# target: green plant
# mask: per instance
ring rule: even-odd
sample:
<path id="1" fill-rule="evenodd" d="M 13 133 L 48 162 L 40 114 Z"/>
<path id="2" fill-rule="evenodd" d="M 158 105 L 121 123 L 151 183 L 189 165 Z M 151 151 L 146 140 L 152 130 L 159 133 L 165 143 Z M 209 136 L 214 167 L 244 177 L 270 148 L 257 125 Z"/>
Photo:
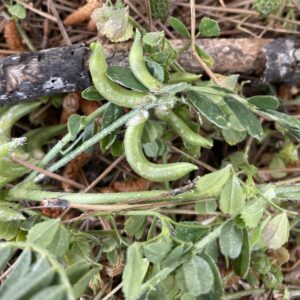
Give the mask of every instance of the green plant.
<path id="1" fill-rule="evenodd" d="M 172 129 L 175 132 L 188 144 L 195 146 L 201 146 L 207 148 L 211 148 L 212 146 L 212 141 L 204 138 L 197 134 L 193 131 L 190 128 L 182 119 L 173 112 L 170 110 L 163 110 L 155 109 L 155 114 L 158 118 L 159 119 L 167 123 Z"/>
<path id="2" fill-rule="evenodd" d="M 107 65 L 104 52 L 102 45 L 99 42 L 91 45 L 92 54 L 89 63 L 89 67 L 94 85 L 102 96 L 106 99 L 117 105 L 130 108 L 135 107 L 147 101 L 147 97 L 146 93 L 128 90 L 122 87 L 116 83 L 110 80 L 106 75 Z"/>
<path id="3" fill-rule="evenodd" d="M 130 120 L 127 128 L 125 134 L 124 142 L 125 154 L 128 162 L 134 171 L 142 177 L 155 182 L 162 182 L 176 180 L 184 176 L 198 167 L 194 165 L 189 163 L 158 164 L 155 164 L 148 161 L 143 152 L 141 142 L 142 135 L 145 123 L 144 116 L 139 116 Z"/>
<path id="4" fill-rule="evenodd" d="M 254 4 L 254 8 L 261 14 L 266 16 L 272 13 L 276 13 L 276 12 L 281 6 L 284 2 L 283 0 L 255 0 Z"/>
<path id="5" fill-rule="evenodd" d="M 155 91 L 161 87 L 162 85 L 159 81 L 150 74 L 147 67 L 144 59 L 142 41 L 141 33 L 137 29 L 136 31 L 134 41 L 131 48 L 129 56 L 129 59 L 130 67 L 135 77 L 146 87 L 151 91 Z"/>
<path id="6" fill-rule="evenodd" d="M 153 18 L 160 19 L 165 19 L 168 15 L 169 4 L 169 0 L 146 0 L 150 2 L 151 16 L 152 14 Z"/>
<path id="7" fill-rule="evenodd" d="M 228 77 L 219 84 L 214 80 L 200 80 L 201 75 L 185 72 L 178 61 L 180 54 L 191 46 L 198 62 L 212 64 L 212 58 L 194 43 L 195 36 L 217 36 L 220 30 L 216 21 L 203 17 L 197 34 L 190 32 L 180 20 L 171 17 L 168 24 L 187 41 L 181 49 L 173 48 L 162 32 L 147 32 L 128 16 L 128 9 L 118 1 L 114 7 L 111 3 L 100 11 L 99 17 L 108 13 L 108 18 L 101 19 L 105 34 L 113 40 L 127 38 L 128 28 L 138 29 L 132 50 L 138 47 L 138 66 L 131 57 L 130 67 L 107 66 L 103 48 L 99 42 L 91 45 L 90 69 L 94 85 L 81 93 L 87 100 L 109 101 L 89 116 L 71 115 L 67 125 L 68 133 L 42 157 L 40 147 L 62 128 L 37 128 L 27 134 L 28 138 L 42 133 L 31 145 L 24 145 L 25 138 L 12 138 L 11 131 L 16 122 L 41 104 L 29 103 L 0 109 L 0 172 L 9 175 L 1 185 L 0 202 L 0 238 L 7 241 L 0 244 L 0 269 L 5 272 L 0 290 L 0 299 L 57 299 L 102 298 L 100 283 L 108 278 L 104 272 L 108 266 L 116 266 L 125 257 L 121 284 L 111 281 L 115 289 L 122 287 L 126 299 L 237 299 L 248 295 L 277 292 L 283 288 L 284 283 L 280 263 L 272 259 L 271 253 L 278 250 L 297 233 L 299 220 L 297 207 L 300 196 L 300 187 L 286 182 L 264 183 L 257 168 L 248 161 L 251 145 L 264 145 L 270 137 L 271 159 L 280 159 L 286 165 L 297 161 L 297 144 L 300 140 L 300 120 L 278 111 L 279 100 L 271 95 L 244 97 L 236 77 Z M 51 190 L 40 181 L 46 176 L 33 171 L 24 179 L 18 177 L 30 171 L 10 160 L 15 156 L 52 172 L 59 170 L 78 155 L 100 142 L 101 149 L 119 157 L 124 149 L 128 163 L 136 174 L 155 182 L 155 189 L 147 191 L 111 193 L 62 193 L 57 186 Z M 22 205 L 22 201 L 43 203 L 47 209 L 67 210 L 57 219 L 53 220 L 43 215 L 34 207 Z M 214 167 L 199 160 L 201 147 L 212 148 L 215 161 Z M 186 176 L 199 167 L 189 162 L 193 161 L 210 171 L 194 178 Z M 168 163 L 170 153 L 175 148 L 182 155 L 180 163 Z M 239 276 L 244 285 L 235 284 L 234 289 L 227 285 L 232 274 Z M 231 150 L 230 154 L 224 157 L 214 148 L 219 148 L 220 142 L 226 145 L 223 152 Z M 79 212 L 72 220 L 64 219 L 70 208 Z M 110 20 L 118 21 L 122 20 L 121 28 L 109 28 Z M 188 180 L 180 185 L 168 182 L 184 177 Z M 30 156 L 37 150 L 41 158 L 38 162 Z M 199 136 L 200 126 L 206 137 Z M 250 289 L 244 290 L 246 280 Z M 14 181 L 14 186 L 4 185 Z"/>

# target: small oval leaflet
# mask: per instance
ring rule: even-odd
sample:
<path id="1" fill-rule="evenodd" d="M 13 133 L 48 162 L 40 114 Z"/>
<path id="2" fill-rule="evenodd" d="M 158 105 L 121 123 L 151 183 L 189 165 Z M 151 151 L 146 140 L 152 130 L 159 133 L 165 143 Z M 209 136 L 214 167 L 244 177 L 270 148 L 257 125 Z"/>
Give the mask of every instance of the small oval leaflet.
<path id="1" fill-rule="evenodd" d="M 109 78 L 113 81 L 127 88 L 138 91 L 148 91 L 148 89 L 137 80 L 134 76 L 130 68 L 119 66 L 109 66 L 106 73 Z"/>

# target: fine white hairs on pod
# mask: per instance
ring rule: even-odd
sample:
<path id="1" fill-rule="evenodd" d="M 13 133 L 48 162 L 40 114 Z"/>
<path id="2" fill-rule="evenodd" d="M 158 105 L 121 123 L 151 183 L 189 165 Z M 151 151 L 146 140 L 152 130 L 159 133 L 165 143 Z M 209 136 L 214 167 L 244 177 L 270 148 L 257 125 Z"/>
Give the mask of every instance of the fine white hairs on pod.
<path id="1" fill-rule="evenodd" d="M 149 112 L 146 110 L 141 110 L 141 112 L 140 113 L 133 117 L 128 121 L 126 125 L 127 127 L 130 126 L 134 126 L 144 122 L 147 120 L 148 120 L 149 116 Z"/>

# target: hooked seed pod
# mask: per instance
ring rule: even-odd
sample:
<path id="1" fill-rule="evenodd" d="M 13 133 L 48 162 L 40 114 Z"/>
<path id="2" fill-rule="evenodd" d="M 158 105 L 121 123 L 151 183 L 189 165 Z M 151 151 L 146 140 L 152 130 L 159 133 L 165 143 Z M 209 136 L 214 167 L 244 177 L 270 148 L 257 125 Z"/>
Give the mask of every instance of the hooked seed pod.
<path id="1" fill-rule="evenodd" d="M 125 133 L 124 143 L 125 155 L 128 162 L 131 167 L 137 174 L 146 179 L 155 182 L 164 182 L 176 180 L 186 175 L 192 171 L 198 169 L 197 166 L 190 163 L 180 162 L 181 163 L 160 164 L 156 164 L 149 161 L 145 156 L 142 149 L 142 144 L 141 140 L 144 127 L 146 120 L 139 120 L 139 122 L 132 122 L 128 126 Z"/>
<path id="2" fill-rule="evenodd" d="M 12 106 L 8 108 L 3 109 L 3 110 L 0 116 L 0 143 L 3 143 L 10 142 L 11 138 L 11 130 L 13 126 L 18 120 L 32 111 L 36 108 L 42 103 L 39 102 L 32 102 L 28 103 L 23 103 Z"/>
<path id="3" fill-rule="evenodd" d="M 115 104 L 120 106 L 129 108 L 133 108 L 138 106 L 147 100 L 147 94 L 143 92 L 133 91 L 122 87 L 118 84 L 109 79 L 107 75 L 106 76 L 107 64 L 102 44 L 98 42 L 91 45 L 92 54 L 89 61 L 89 68 L 92 78 L 92 80 L 96 88 L 103 97 L 109 101 Z"/>
<path id="4" fill-rule="evenodd" d="M 173 130 L 175 132 L 188 144 L 195 146 L 199 146 L 207 148 L 211 148 L 213 145 L 212 141 L 203 137 L 196 133 L 178 116 L 172 111 L 170 110 L 166 112 L 162 112 L 157 109 L 156 108 L 155 113 L 156 117 L 162 121 L 166 122 Z"/>
<path id="5" fill-rule="evenodd" d="M 153 76 L 151 74 L 147 68 L 144 58 L 143 52 L 142 39 L 141 34 L 139 30 L 136 30 L 135 38 L 130 51 L 129 56 L 129 62 L 131 70 L 136 78 L 146 87 L 151 91 L 154 91 L 159 89 L 162 85 L 163 84 L 159 81 Z"/>
<path id="6" fill-rule="evenodd" d="M 22 166 L 11 161 L 11 155 L 14 155 L 25 160 L 29 158 L 29 155 L 21 147 L 24 143 L 26 139 L 25 138 L 15 139 L 11 139 L 11 130 L 13 126 L 18 120 L 32 111 L 39 106 L 42 102 L 33 102 L 29 103 L 24 103 L 12 106 L 6 109 L 0 110 L 3 112 L 0 116 L 0 145 L 2 145 L 0 152 L 0 187 L 30 171 Z"/>

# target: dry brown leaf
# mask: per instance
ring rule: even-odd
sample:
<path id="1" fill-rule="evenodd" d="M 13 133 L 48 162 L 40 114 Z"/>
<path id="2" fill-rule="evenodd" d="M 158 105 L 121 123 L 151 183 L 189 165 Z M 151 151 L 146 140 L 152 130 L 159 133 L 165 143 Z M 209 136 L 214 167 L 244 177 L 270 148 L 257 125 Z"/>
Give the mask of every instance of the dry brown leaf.
<path id="1" fill-rule="evenodd" d="M 71 92 L 64 97 L 62 108 L 63 106 L 63 109 L 61 115 L 60 123 L 62 124 L 66 124 L 68 120 L 68 119 L 72 114 L 77 112 L 80 106 L 79 99 L 80 101 L 80 97 L 75 92 Z"/>
<path id="2" fill-rule="evenodd" d="M 114 190 L 118 192 L 135 192 L 148 190 L 150 187 L 150 181 L 149 181 L 142 178 L 136 180 L 122 181 L 116 181 L 113 185 Z"/>
<path id="3" fill-rule="evenodd" d="M 50 217 L 48 218 L 53 218 L 53 219 L 57 218 L 62 214 L 63 210 L 64 209 L 58 208 L 45 208 L 43 209 L 42 209 L 41 213 L 45 216 Z"/>
<path id="4" fill-rule="evenodd" d="M 94 20 L 92 19 L 90 19 L 87 25 L 87 30 L 90 31 L 97 31 L 97 26 Z"/>
<path id="5" fill-rule="evenodd" d="M 96 101 L 92 101 L 86 100 L 82 98 L 80 98 L 80 108 L 82 112 L 84 115 L 88 115 L 92 113 L 100 107 L 101 105 L 100 103 Z"/>
<path id="6" fill-rule="evenodd" d="M 69 15 L 65 18 L 64 23 L 66 26 L 70 26 L 79 24 L 90 19 L 92 12 L 97 8 L 101 7 L 102 5 L 102 0 L 87 0 L 87 3 L 83 6 L 82 6 L 78 9 Z"/>
<path id="7" fill-rule="evenodd" d="M 26 50 L 26 49 L 23 44 L 22 39 L 17 29 L 17 27 L 15 21 L 11 20 L 7 22 L 4 29 L 4 35 L 6 43 L 9 49 L 14 51 L 18 51 L 22 52 Z"/>
<path id="8" fill-rule="evenodd" d="M 88 163 L 91 158 L 91 154 L 87 152 L 83 152 L 76 157 L 67 164 L 63 172 L 63 177 L 70 179 L 74 181 L 77 181 L 79 177 L 79 172 L 82 167 Z M 67 192 L 71 192 L 74 190 L 73 186 L 68 183 L 64 182 L 63 181 L 62 186 L 64 191 Z"/>
<path id="9" fill-rule="evenodd" d="M 97 190 L 101 193 L 115 193 L 116 191 L 111 187 L 107 187 L 109 186 L 105 187 L 102 187 L 98 189 Z"/>

